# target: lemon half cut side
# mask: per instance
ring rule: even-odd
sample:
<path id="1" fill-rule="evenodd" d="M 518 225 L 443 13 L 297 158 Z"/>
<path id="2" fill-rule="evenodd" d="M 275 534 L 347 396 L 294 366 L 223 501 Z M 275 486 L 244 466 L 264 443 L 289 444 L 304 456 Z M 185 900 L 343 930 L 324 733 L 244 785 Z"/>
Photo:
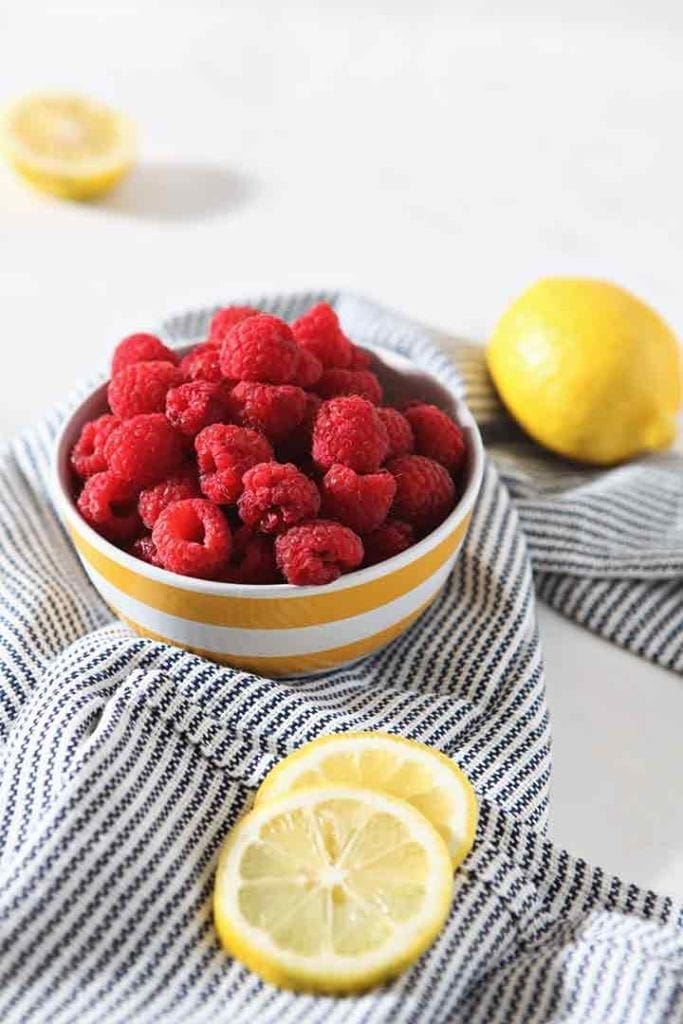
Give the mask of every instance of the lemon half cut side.
<path id="1" fill-rule="evenodd" d="M 214 919 L 219 936 L 227 951 L 266 980 L 283 988 L 324 993 L 358 992 L 394 977 L 418 958 L 436 938 L 448 916 L 453 890 L 452 864 L 445 843 L 428 821 L 413 806 L 386 794 L 350 785 L 294 791 L 274 801 L 258 805 L 234 827 L 220 854 L 214 893 Z"/>
<path id="2" fill-rule="evenodd" d="M 3 113 L 0 130 L 0 142 L 8 161 L 21 177 L 40 190 L 65 199 L 78 200 L 92 199 L 109 191 L 128 171 L 135 157 L 135 132 L 131 123 L 120 114 L 106 106 L 85 97 L 69 93 L 39 93 L 19 99 Z"/>

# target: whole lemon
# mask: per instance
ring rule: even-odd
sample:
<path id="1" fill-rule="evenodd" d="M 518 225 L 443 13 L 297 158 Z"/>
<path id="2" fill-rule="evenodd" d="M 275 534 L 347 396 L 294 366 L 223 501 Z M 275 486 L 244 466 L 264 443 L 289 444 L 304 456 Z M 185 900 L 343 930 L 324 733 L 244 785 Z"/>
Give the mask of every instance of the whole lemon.
<path id="1" fill-rule="evenodd" d="M 500 396 L 514 418 L 537 441 L 559 454 L 578 460 L 605 465 L 616 463 L 644 452 L 666 448 L 675 438 L 677 413 L 681 403 L 681 352 L 675 335 L 655 311 L 626 290 L 604 281 L 578 278 L 549 278 L 540 280 L 523 293 L 502 316 L 487 346 L 487 363 Z"/>

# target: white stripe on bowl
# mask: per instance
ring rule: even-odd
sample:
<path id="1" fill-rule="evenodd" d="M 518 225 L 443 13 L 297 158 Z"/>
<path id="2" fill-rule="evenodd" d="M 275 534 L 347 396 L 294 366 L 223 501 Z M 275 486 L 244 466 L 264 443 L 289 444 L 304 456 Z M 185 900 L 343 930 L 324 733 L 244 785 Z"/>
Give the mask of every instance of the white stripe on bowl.
<path id="1" fill-rule="evenodd" d="M 129 596 L 111 584 L 85 561 L 84 565 L 89 576 L 106 601 L 113 605 L 125 616 L 152 632 L 218 653 L 230 653 L 240 656 L 283 656 L 314 653 L 335 648 L 364 639 L 385 629 L 404 618 L 430 599 L 444 582 L 451 570 L 454 559 L 454 554 L 428 579 L 402 596 L 369 612 L 337 622 L 332 622 L 306 627 L 267 630 L 209 625 L 162 612 Z"/>

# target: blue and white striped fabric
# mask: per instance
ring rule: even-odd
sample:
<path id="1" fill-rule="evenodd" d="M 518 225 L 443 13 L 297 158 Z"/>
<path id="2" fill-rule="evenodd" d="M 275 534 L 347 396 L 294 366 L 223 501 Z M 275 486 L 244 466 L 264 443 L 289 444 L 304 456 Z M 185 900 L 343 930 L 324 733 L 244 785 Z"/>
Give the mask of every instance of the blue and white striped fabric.
<path id="1" fill-rule="evenodd" d="M 482 390 L 481 412 L 508 487 L 490 463 L 472 526 L 454 573 L 438 602 L 411 630 L 386 650 L 346 670 L 304 681 L 277 682 L 222 668 L 179 650 L 136 637 L 112 618 L 90 585 L 48 502 L 45 486 L 49 449 L 60 415 L 3 451 L 0 467 L 0 1015 L 1 1024 L 380 1024 L 485 1024 L 661 1022 L 683 1020 L 683 906 L 614 878 L 552 846 L 544 837 L 551 765 L 549 725 L 535 616 L 530 551 L 541 590 L 557 607 L 661 663 L 680 666 L 681 477 L 664 462 L 573 480 L 563 493 L 558 472 L 542 475 L 494 436 L 498 413 L 488 420 Z M 474 851 L 459 872 L 451 916 L 442 936 L 420 963 L 390 986 L 361 996 L 336 999 L 283 993 L 264 984 L 220 951 L 212 924 L 210 901 L 217 849 L 270 767 L 300 743 L 323 733 L 362 728 L 392 730 L 434 745 L 458 760 L 473 781 L 483 807 Z M 424 332 L 350 296 L 333 296 L 348 329 L 360 342 L 378 341 L 406 352 L 426 368 L 451 378 L 453 370 Z M 314 297 L 258 300 L 280 314 L 293 315 Z M 193 315 L 168 321 L 167 334 L 183 338 L 199 320 Z M 646 492 L 662 483 L 661 502 L 651 515 Z M 628 612 L 638 593 L 651 612 Z"/>

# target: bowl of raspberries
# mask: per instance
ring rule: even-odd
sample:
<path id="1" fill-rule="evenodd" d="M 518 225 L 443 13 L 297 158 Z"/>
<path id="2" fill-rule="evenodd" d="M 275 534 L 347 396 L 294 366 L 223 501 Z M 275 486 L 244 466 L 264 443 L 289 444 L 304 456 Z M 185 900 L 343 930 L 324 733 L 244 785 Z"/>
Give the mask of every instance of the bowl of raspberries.
<path id="1" fill-rule="evenodd" d="M 110 380 L 91 394 L 66 422 L 56 448 L 56 505 L 92 581 L 115 613 L 141 634 L 182 646 L 212 659 L 271 676 L 302 675 L 344 665 L 384 645 L 408 627 L 435 597 L 448 575 L 464 535 L 481 480 L 484 459 L 478 430 L 466 406 L 438 381 L 392 351 L 360 347 L 346 335 L 332 305 L 320 301 L 291 323 L 249 306 L 227 306 L 208 318 L 206 336 L 181 348 L 171 348 L 158 336 L 142 332 L 125 337 L 114 349 Z"/>

